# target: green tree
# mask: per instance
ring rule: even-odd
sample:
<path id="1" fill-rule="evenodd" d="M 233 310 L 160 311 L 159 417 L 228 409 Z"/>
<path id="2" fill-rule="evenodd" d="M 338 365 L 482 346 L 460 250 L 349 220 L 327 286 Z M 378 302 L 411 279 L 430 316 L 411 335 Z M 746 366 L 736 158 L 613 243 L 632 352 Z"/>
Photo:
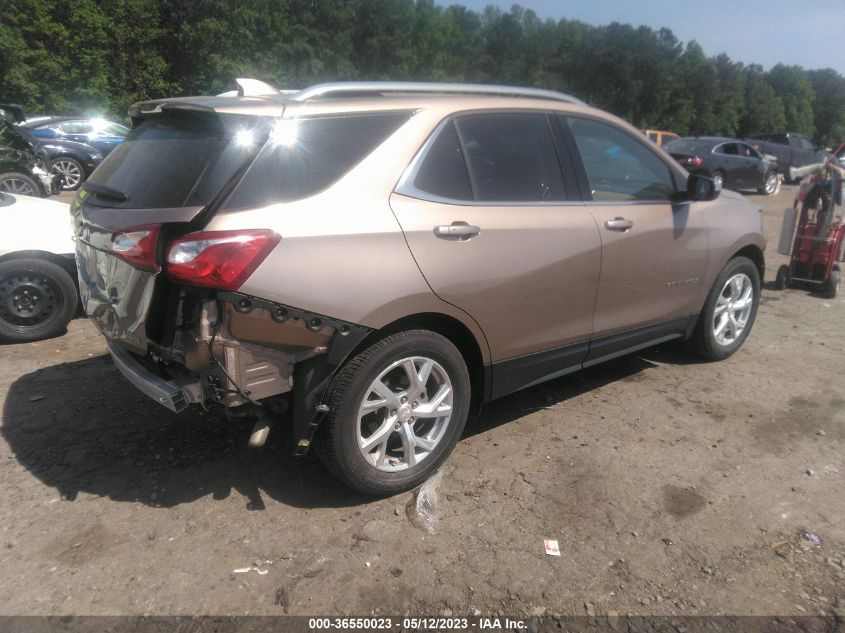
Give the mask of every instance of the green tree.
<path id="1" fill-rule="evenodd" d="M 812 86 L 804 70 L 797 66 L 788 66 L 779 63 L 769 71 L 767 78 L 769 83 L 783 102 L 787 130 L 811 136 L 815 133 L 813 108 L 814 94 Z"/>
<path id="2" fill-rule="evenodd" d="M 762 67 L 754 64 L 745 68 L 745 108 L 742 115 L 738 132 L 740 136 L 746 136 L 784 131 L 786 127 L 786 121 L 783 102 L 768 82 Z"/>
<path id="3" fill-rule="evenodd" d="M 845 142 L 845 78 L 832 69 L 809 71 L 807 74 L 814 90 L 813 111 L 816 128 L 815 141 L 822 145 L 833 147 Z"/>
<path id="4" fill-rule="evenodd" d="M 508 12 L 492 6 L 479 13 L 457 4 L 446 7 L 430 0 L 59 0 L 17 0 L 4 9 L 0 30 L 0 99 L 21 103 L 31 113 L 103 112 L 123 117 L 129 104 L 138 100 L 190 94 L 215 94 L 233 87 L 236 76 L 254 77 L 285 88 L 296 88 L 319 82 L 351 79 L 422 80 L 504 83 L 563 90 L 624 118 L 637 126 L 670 129 L 682 134 L 742 135 L 789 130 L 812 134 L 820 142 L 834 144 L 845 137 L 845 78 L 830 69 L 811 71 L 781 64 L 766 72 L 758 66 L 745 67 L 724 55 L 709 58 L 696 42 L 680 43 L 670 30 L 616 23 L 597 27 L 573 20 L 541 20 L 533 11 L 514 5 Z"/>

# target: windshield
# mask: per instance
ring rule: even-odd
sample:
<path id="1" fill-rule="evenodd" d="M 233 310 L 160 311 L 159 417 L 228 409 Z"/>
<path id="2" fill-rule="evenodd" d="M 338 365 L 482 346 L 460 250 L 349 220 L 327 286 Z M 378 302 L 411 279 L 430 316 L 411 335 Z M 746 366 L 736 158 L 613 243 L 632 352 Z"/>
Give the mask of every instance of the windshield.
<path id="1" fill-rule="evenodd" d="M 126 139 L 111 152 L 83 187 L 92 194 L 87 200 L 93 205 L 120 208 L 171 208 L 206 205 L 215 197 L 242 166 L 255 155 L 258 144 L 253 141 L 254 136 L 266 135 L 267 124 L 264 118 L 190 111 L 172 111 L 147 117 L 127 135 Z M 250 132 L 250 142 L 245 142 L 244 130 Z"/>

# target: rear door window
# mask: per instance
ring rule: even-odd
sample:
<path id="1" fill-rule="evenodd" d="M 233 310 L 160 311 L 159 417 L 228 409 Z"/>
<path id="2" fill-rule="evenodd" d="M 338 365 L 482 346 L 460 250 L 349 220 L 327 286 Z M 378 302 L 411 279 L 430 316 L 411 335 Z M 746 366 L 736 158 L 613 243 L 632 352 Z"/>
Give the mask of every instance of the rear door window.
<path id="1" fill-rule="evenodd" d="M 185 206 L 203 206 L 213 199 L 246 161 L 254 157 L 257 150 L 254 143 L 247 143 L 238 131 L 269 126 L 267 120 L 254 117 L 183 111 L 173 111 L 147 117 L 105 159 L 86 183 L 92 185 L 89 203 L 101 206 L 128 208 L 173 208 Z M 99 195 L 98 189 L 115 195 Z"/>
<path id="2" fill-rule="evenodd" d="M 280 119 L 270 132 L 268 141 L 225 203 L 224 208 L 230 210 L 259 207 L 275 203 L 291 201 L 313 195 L 324 190 L 336 182 L 369 154 L 410 117 L 409 112 L 389 112 L 371 114 L 315 117 L 298 119 Z"/>
<path id="3" fill-rule="evenodd" d="M 492 113 L 462 116 L 455 120 L 466 160 L 475 198 L 478 201 L 515 202 L 558 201 L 566 199 L 561 169 L 547 116 L 543 113 Z"/>
<path id="4" fill-rule="evenodd" d="M 576 117 L 568 117 L 569 126 L 574 137 L 589 183 L 593 200 L 610 201 L 668 201 L 675 192 L 675 183 L 670 166 L 643 141 L 610 124 L 591 119 Z"/>

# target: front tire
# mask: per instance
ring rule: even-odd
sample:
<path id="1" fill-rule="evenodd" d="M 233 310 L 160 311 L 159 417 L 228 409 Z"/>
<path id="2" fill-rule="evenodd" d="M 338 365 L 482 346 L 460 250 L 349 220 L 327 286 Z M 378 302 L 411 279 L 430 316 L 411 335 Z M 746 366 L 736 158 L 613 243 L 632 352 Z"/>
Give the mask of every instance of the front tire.
<path id="1" fill-rule="evenodd" d="M 728 262 L 715 281 L 706 300 L 692 336 L 689 342 L 694 352 L 707 360 L 713 361 L 727 359 L 740 348 L 748 336 L 755 320 L 760 294 L 760 274 L 755 264 L 746 257 L 736 257 Z"/>
<path id="2" fill-rule="evenodd" d="M 10 259 L 0 263 L 0 341 L 12 343 L 24 343 L 51 337 L 64 332 L 78 305 L 78 296 L 75 284 L 68 273 L 58 265 L 46 260 L 30 258 Z"/>
<path id="3" fill-rule="evenodd" d="M 777 172 L 773 171 L 767 174 L 765 178 L 764 183 L 758 190 L 759 193 L 770 196 L 779 192 L 779 177 Z"/>
<path id="4" fill-rule="evenodd" d="M 465 361 L 456 347 L 442 335 L 426 330 L 409 330 L 393 334 L 375 343 L 354 357 L 338 373 L 329 388 L 327 402 L 330 411 L 319 432 L 317 454 L 323 462 L 339 479 L 364 494 L 379 496 L 395 494 L 417 486 L 434 473 L 449 455 L 463 432 L 470 406 L 471 383 Z"/>

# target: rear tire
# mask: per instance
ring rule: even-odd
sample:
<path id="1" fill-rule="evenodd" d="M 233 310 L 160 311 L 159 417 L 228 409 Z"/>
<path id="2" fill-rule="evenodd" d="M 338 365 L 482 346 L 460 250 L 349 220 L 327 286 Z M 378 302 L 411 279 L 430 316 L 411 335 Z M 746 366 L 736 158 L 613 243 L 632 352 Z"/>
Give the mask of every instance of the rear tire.
<path id="1" fill-rule="evenodd" d="M 784 290 L 788 285 L 789 270 L 789 266 L 785 265 L 781 265 L 778 270 L 775 280 L 775 289 L 780 290 Z"/>
<path id="2" fill-rule="evenodd" d="M 824 297 L 831 299 L 835 299 L 840 289 L 841 279 L 841 274 L 838 270 L 833 270 L 824 285 L 823 290 Z"/>
<path id="3" fill-rule="evenodd" d="M 70 275 L 58 265 L 46 260 L 30 258 L 10 259 L 0 263 L 0 341 L 12 343 L 24 343 L 51 337 L 63 333 L 76 311 L 79 299 L 76 287 Z"/>
<path id="4" fill-rule="evenodd" d="M 760 276 L 756 265 L 746 257 L 736 257 L 728 262 L 716 279 L 708 295 L 692 336 L 688 344 L 695 353 L 707 360 L 714 361 L 726 359 L 740 348 L 748 336 L 755 320 L 760 294 Z"/>
<path id="5" fill-rule="evenodd" d="M 719 189 L 724 188 L 726 182 L 724 173 L 720 171 L 715 171 L 711 177 L 714 183 Z"/>
<path id="6" fill-rule="evenodd" d="M 465 361 L 456 347 L 442 335 L 426 330 L 409 330 L 393 334 L 375 343 L 354 357 L 337 374 L 329 388 L 327 401 L 329 412 L 318 433 L 318 456 L 332 473 L 352 488 L 369 495 L 379 496 L 395 494 L 415 487 L 432 475 L 446 459 L 461 436 L 469 412 L 471 385 Z"/>

